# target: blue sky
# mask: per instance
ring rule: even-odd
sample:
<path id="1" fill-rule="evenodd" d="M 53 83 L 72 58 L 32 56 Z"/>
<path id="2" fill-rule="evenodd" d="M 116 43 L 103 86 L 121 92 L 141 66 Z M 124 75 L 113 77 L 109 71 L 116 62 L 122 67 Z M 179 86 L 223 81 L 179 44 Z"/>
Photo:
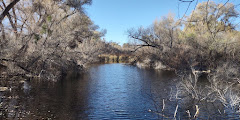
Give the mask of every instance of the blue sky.
<path id="1" fill-rule="evenodd" d="M 144 26 L 148 26 L 152 24 L 154 20 L 159 19 L 163 16 L 165 16 L 169 13 L 171 13 L 175 14 L 176 19 L 178 19 L 178 17 L 182 17 L 186 10 L 188 5 L 188 3 L 182 3 L 177 0 L 93 0 L 93 4 L 90 6 L 86 7 L 86 12 L 88 15 L 94 22 L 97 26 L 98 24 L 101 29 L 106 29 L 107 33 L 104 38 L 107 40 L 105 41 L 111 41 L 116 42 L 122 45 L 123 43 L 127 43 L 128 41 L 128 37 L 126 33 L 127 30 L 134 27 Z M 195 4 L 197 0 L 191 4 L 191 6 L 189 9 L 188 14 L 192 11 L 195 6 Z M 216 0 L 221 2 L 221 1 L 225 2 L 227 0 Z M 201 2 L 205 0 L 203 0 L 198 0 L 198 2 Z M 234 1 L 236 0 L 231 0 Z"/>

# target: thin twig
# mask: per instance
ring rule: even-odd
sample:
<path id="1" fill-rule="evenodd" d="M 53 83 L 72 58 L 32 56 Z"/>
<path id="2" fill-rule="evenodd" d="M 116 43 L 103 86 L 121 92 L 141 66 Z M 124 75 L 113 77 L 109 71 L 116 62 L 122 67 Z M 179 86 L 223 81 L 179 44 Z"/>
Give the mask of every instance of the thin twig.
<path id="1" fill-rule="evenodd" d="M 176 119 L 176 115 L 178 110 L 178 106 L 177 104 L 174 114 L 174 118 Z"/>

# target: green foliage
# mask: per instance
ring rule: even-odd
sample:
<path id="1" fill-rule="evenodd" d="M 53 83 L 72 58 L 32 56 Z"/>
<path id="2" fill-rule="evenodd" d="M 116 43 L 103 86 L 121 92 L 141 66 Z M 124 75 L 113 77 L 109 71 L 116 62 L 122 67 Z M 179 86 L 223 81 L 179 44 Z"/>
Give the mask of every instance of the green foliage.
<path id="1" fill-rule="evenodd" d="M 48 27 L 46 26 L 48 25 L 44 24 L 42 25 L 42 29 L 40 33 L 42 34 L 46 34 L 47 32 Z"/>
<path id="2" fill-rule="evenodd" d="M 47 34 L 51 36 L 53 32 L 53 30 L 49 29 L 47 25 L 48 24 L 44 24 L 43 23 L 42 28 L 40 32 L 40 34 Z"/>
<path id="3" fill-rule="evenodd" d="M 52 18 L 52 16 L 50 15 L 48 16 L 47 17 L 47 21 L 50 22 L 51 22 Z"/>
<path id="4" fill-rule="evenodd" d="M 197 36 L 193 33 L 188 33 L 190 34 L 186 34 L 186 38 L 191 39 L 195 39 L 196 37 Z"/>

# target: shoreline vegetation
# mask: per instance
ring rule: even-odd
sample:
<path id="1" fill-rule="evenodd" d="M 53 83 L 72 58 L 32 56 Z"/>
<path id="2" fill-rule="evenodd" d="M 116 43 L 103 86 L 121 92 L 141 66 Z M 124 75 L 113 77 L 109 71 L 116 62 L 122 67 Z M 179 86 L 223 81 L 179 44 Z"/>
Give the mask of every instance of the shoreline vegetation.
<path id="1" fill-rule="evenodd" d="M 102 37 L 106 34 L 106 30 L 99 29 L 84 12 L 84 6 L 91 5 L 92 0 L 75 0 L 74 2 L 70 0 L 59 1 L 45 0 L 26 1 L 18 0 L 8 1 L 4 0 L 1 2 L 2 10 L 7 11 L 2 13 L 0 17 L 1 27 L 1 35 L 0 44 L 1 48 L 0 55 L 0 92 L 10 91 L 11 92 L 17 89 L 24 81 L 40 79 L 40 80 L 57 81 L 63 78 L 69 73 L 73 74 L 77 74 L 86 70 L 86 66 L 95 63 L 128 63 L 143 68 L 150 68 L 175 71 L 179 78 L 179 83 L 176 87 L 178 88 L 175 95 L 176 102 L 180 96 L 182 101 L 186 96 L 193 101 L 193 107 L 204 101 L 220 102 L 222 106 L 227 106 L 237 113 L 238 106 L 240 105 L 239 85 L 240 81 L 240 47 L 240 35 L 238 23 L 239 15 L 238 6 L 228 2 L 224 4 L 210 1 L 198 3 L 190 15 L 179 20 L 175 20 L 174 15 L 170 14 L 155 21 L 148 27 L 131 28 L 127 31 L 130 41 L 121 46 L 113 42 L 106 42 Z M 209 85 L 203 89 L 198 84 L 198 78 L 203 74 L 207 74 L 207 78 Z M 6 108 L 8 99 L 1 99 L 1 116 L 9 116 Z M 7 22 L 11 26 L 6 26 Z M 190 118 L 196 118 L 196 115 Z M 0 94 L 4 97 L 4 93 Z"/>
<path id="2" fill-rule="evenodd" d="M 178 83 L 174 92 L 174 98 L 177 103 L 176 110 L 177 111 L 178 106 L 185 107 L 181 104 L 189 104 L 193 106 L 198 106 L 198 108 L 193 108 L 192 115 L 196 111 L 196 116 L 191 116 L 190 118 L 197 118 L 199 113 L 203 109 L 207 110 L 207 107 L 203 105 L 199 106 L 199 104 L 205 103 L 218 104 L 216 109 L 220 110 L 224 107 L 236 115 L 239 111 L 240 99 L 239 89 L 240 81 L 240 70 L 240 56 L 239 52 L 240 34 L 237 20 L 239 19 L 239 13 L 238 6 L 227 2 L 224 4 L 211 1 L 198 3 L 189 16 L 185 16 L 185 19 L 175 20 L 174 15 L 170 14 L 167 16 L 153 22 L 153 24 L 148 27 L 142 27 L 129 29 L 128 32 L 129 37 L 134 43 L 132 51 L 135 51 L 135 55 L 138 56 L 137 62 L 137 66 L 144 67 L 148 67 L 174 70 L 178 78 Z M 203 75 L 205 75 L 208 84 L 204 86 L 198 85 L 201 81 L 199 78 Z M 157 111 L 160 115 L 163 111 Z"/>

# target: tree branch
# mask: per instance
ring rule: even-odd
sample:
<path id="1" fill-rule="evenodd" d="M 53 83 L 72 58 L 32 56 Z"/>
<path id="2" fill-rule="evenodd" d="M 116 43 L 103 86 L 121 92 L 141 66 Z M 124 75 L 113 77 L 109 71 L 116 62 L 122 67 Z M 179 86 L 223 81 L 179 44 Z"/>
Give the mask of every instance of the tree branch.
<path id="1" fill-rule="evenodd" d="M 0 17 L 0 22 L 1 24 L 5 16 L 9 13 L 10 9 L 12 9 L 16 3 L 17 3 L 21 0 L 15 0 L 11 2 L 5 9 L 1 14 Z"/>

